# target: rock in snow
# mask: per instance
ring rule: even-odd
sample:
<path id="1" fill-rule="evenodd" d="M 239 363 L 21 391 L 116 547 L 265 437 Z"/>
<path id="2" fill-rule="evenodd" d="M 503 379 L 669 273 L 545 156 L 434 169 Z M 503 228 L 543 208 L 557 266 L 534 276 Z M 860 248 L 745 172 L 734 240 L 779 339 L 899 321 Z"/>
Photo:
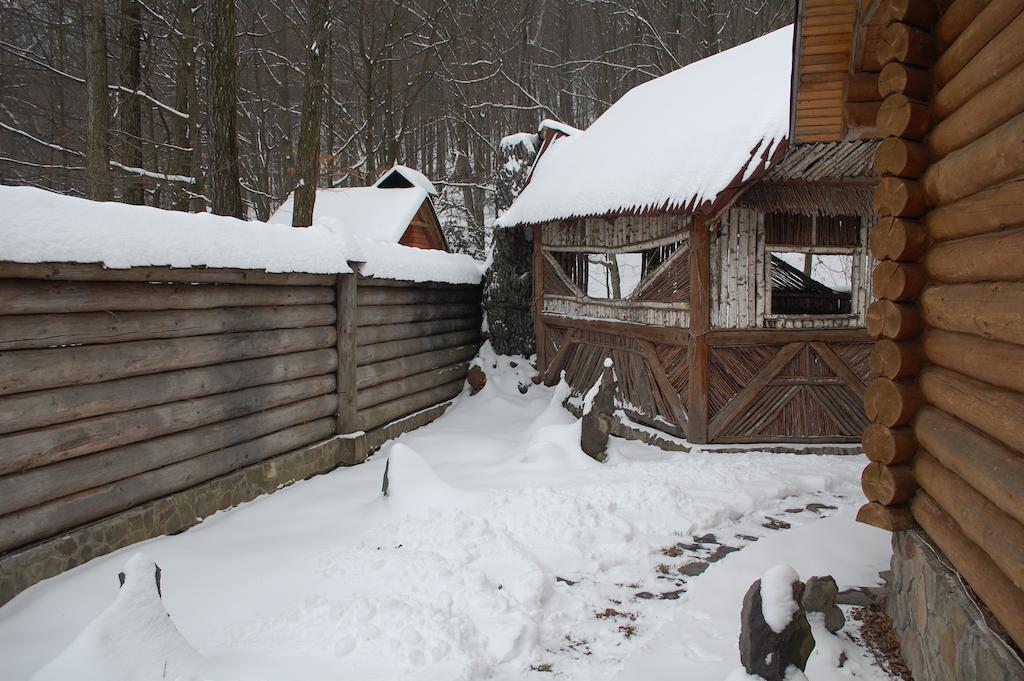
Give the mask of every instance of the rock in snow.
<path id="1" fill-rule="evenodd" d="M 831 576 L 816 577 L 808 578 L 802 597 L 802 607 L 807 612 L 819 612 L 824 614 L 824 624 L 830 633 L 834 633 L 842 629 L 845 624 L 845 617 L 842 611 L 837 605 L 838 587 L 835 579 Z"/>
<path id="2" fill-rule="evenodd" d="M 607 459 L 608 441 L 614 417 L 617 383 L 611 359 L 607 358 L 598 380 L 587 394 L 584 401 L 584 412 L 582 418 L 581 447 L 588 456 L 602 463 Z"/>
<path id="3" fill-rule="evenodd" d="M 485 387 L 487 379 L 486 373 L 483 370 L 479 365 L 474 364 L 470 369 L 467 376 L 467 382 L 470 387 L 470 395 L 475 395 Z"/>
<path id="4" fill-rule="evenodd" d="M 741 662 L 747 673 L 761 677 L 767 681 L 784 681 L 791 666 L 803 671 L 815 644 L 810 624 L 799 605 L 804 587 L 795 571 L 787 565 L 778 565 L 765 572 L 761 578 L 753 583 L 744 596 L 741 614 L 740 652 Z"/>

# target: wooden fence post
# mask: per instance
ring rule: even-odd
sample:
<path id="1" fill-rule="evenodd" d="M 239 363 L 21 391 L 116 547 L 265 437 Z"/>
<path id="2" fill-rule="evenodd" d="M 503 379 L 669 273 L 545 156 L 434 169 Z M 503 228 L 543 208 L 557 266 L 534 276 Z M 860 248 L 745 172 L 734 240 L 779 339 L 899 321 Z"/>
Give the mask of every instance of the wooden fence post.
<path id="1" fill-rule="evenodd" d="M 686 434 L 690 442 L 700 444 L 708 442 L 708 401 L 710 362 L 710 351 L 706 335 L 710 329 L 710 244 L 706 216 L 697 213 L 691 221 L 690 230 L 690 338 L 688 354 L 689 372 L 689 392 Z"/>
<path id="2" fill-rule="evenodd" d="M 336 284 L 337 330 L 337 389 L 338 399 L 337 434 L 347 434 L 358 430 L 357 423 L 356 400 L 357 396 L 356 375 L 356 273 L 338 275 Z"/>

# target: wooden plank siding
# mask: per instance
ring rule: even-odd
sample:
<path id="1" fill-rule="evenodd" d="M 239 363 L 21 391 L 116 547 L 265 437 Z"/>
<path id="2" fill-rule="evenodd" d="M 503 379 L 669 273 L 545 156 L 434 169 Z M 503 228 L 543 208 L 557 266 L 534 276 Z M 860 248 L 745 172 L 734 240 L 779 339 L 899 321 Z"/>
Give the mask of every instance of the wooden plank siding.
<path id="1" fill-rule="evenodd" d="M 449 250 L 437 216 L 428 198 L 416 213 L 399 241 L 401 245 L 424 249 Z"/>
<path id="2" fill-rule="evenodd" d="M 480 341 L 480 287 L 355 279 L 355 274 L 332 276 L 196 269 L 154 268 L 107 270 L 93 265 L 0 263 L 0 558 L 94 522 L 347 432 L 378 429 L 420 410 L 447 402 L 460 391 Z"/>
<path id="3" fill-rule="evenodd" d="M 876 377 L 865 392 L 865 406 L 873 424 L 863 446 L 872 463 L 864 478 L 865 505 L 858 517 L 864 522 L 895 531 L 921 526 L 1018 645 L 1024 647 L 1024 580 L 1019 549 L 1024 539 L 1024 378 L 1024 272 L 1020 265 L 1024 211 L 1019 177 L 1024 176 L 1022 70 L 1024 66 L 1024 6 L 1015 2 L 940 4 L 941 11 L 908 15 L 916 3 L 884 2 L 885 35 L 922 37 L 878 47 L 885 68 L 918 70 L 928 82 L 895 81 L 885 105 L 898 114 L 878 121 L 888 137 L 876 156 L 876 167 L 887 176 L 874 197 L 882 217 L 870 240 L 879 262 L 873 284 L 881 299 L 868 312 L 868 327 L 879 341 L 871 358 Z M 918 19 L 931 16 L 933 26 Z"/>
<path id="4" fill-rule="evenodd" d="M 874 17 L 872 0 L 805 0 L 800 4 L 798 18 L 797 67 L 794 72 L 793 95 L 793 143 L 832 141 L 874 136 L 875 118 L 882 98 L 878 91 L 878 74 L 881 65 L 873 58 L 879 35 L 879 27 Z"/>

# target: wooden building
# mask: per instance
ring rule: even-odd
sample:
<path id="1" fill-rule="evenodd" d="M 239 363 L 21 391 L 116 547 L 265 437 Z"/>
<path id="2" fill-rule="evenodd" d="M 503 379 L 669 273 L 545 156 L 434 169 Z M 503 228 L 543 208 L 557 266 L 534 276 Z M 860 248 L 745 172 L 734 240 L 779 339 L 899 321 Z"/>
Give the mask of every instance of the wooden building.
<path id="1" fill-rule="evenodd" d="M 371 187 L 349 187 L 317 190 L 314 208 L 314 222 L 326 221 L 359 237 L 418 248 L 450 251 L 432 200 L 437 193 L 431 181 L 418 171 L 403 165 L 397 165 L 386 171 Z M 268 222 L 277 224 L 291 224 L 293 199 L 290 195 Z"/>
<path id="2" fill-rule="evenodd" d="M 877 143 L 869 126 L 849 123 L 842 113 L 832 122 L 834 106 L 802 105 L 836 89 L 823 76 L 840 81 L 838 97 L 844 96 L 843 73 L 861 68 L 859 51 L 848 45 L 828 59 L 828 67 L 845 58 L 839 76 L 815 67 L 813 76 L 791 71 L 793 49 L 821 51 L 811 38 L 796 42 L 789 26 L 635 88 L 586 130 L 566 136 L 550 129 L 526 188 L 498 225 L 532 228 L 534 256 L 534 317 L 539 367 L 550 384 L 563 372 L 574 389 L 582 391 L 594 382 L 605 356 L 614 359 L 624 410 L 632 419 L 699 443 L 858 442 L 867 422 L 861 400 L 869 375 L 870 339 L 865 329 L 869 302 L 867 230 L 874 221 L 872 160 Z M 693 106 L 694 93 L 713 86 L 717 95 Z"/>
<path id="3" fill-rule="evenodd" d="M 861 8 L 860 18 L 878 26 L 872 62 L 879 71 L 877 127 L 883 138 L 873 161 L 881 180 L 872 197 L 880 219 L 871 231 L 870 247 L 878 261 L 872 279 L 877 300 L 868 308 L 868 330 L 877 340 L 870 359 L 876 377 L 865 391 L 865 408 L 871 422 L 864 435 L 864 451 L 871 461 L 862 475 L 867 504 L 860 510 L 859 520 L 893 531 L 893 591 L 889 607 L 915 679 L 1024 679 L 1020 650 L 1024 642 L 1024 200 L 1024 3 L 998 0 L 880 0 Z M 835 3 L 805 1 L 800 11 L 800 26 L 854 26 L 854 32 L 866 32 Z M 853 91 L 848 82 L 846 109 Z"/>

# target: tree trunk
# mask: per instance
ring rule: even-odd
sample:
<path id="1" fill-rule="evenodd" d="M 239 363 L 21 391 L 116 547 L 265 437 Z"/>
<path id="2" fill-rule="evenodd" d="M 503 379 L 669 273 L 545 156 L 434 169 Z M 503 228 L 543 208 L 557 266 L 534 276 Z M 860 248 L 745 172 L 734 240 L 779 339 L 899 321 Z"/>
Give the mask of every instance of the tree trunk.
<path id="1" fill-rule="evenodd" d="M 310 26 L 302 110 L 302 117 L 297 162 L 300 179 L 294 194 L 293 227 L 307 227 L 312 224 L 316 192 L 320 176 L 321 119 L 324 85 L 324 67 L 328 41 L 330 37 L 329 0 L 311 0 L 309 7 L 310 14 L 309 21 Z"/>
<path id="2" fill-rule="evenodd" d="M 175 206 L 180 211 L 204 212 L 206 208 L 205 200 L 201 196 L 204 190 L 202 180 L 202 148 L 198 89 L 196 78 L 196 51 L 195 14 L 198 9 L 200 0 L 185 0 L 178 3 L 178 11 L 175 23 L 177 29 L 175 44 L 176 65 L 175 76 L 175 108 L 188 114 L 188 119 L 175 118 L 175 144 L 181 148 L 175 152 L 176 161 L 174 167 L 177 174 L 194 178 L 191 186 L 185 187 Z"/>
<path id="3" fill-rule="evenodd" d="M 106 24 L 104 0 L 88 0 L 83 6 L 86 37 L 87 144 L 86 153 L 89 198 L 99 201 L 108 201 L 112 199 L 112 188 L 109 164 L 109 132 L 108 75 L 106 53 Z"/>
<path id="4" fill-rule="evenodd" d="M 120 0 L 120 21 L 119 40 L 121 52 L 120 81 L 125 90 L 120 93 L 119 117 L 121 130 L 124 136 L 123 147 L 123 164 L 131 168 L 142 168 L 142 123 L 140 99 L 136 93 L 141 87 L 141 49 L 142 35 L 140 19 L 140 5 L 138 0 Z M 126 177 L 122 198 L 125 203 L 143 205 L 145 201 L 144 183 L 141 176 L 130 172 Z"/>
<path id="5" fill-rule="evenodd" d="M 237 98 L 238 92 L 236 26 L 234 0 L 211 0 L 208 4 L 210 53 L 208 66 L 209 88 L 208 106 L 209 138 L 210 142 L 209 185 L 213 213 L 245 219 L 241 197 L 237 119 Z"/>

